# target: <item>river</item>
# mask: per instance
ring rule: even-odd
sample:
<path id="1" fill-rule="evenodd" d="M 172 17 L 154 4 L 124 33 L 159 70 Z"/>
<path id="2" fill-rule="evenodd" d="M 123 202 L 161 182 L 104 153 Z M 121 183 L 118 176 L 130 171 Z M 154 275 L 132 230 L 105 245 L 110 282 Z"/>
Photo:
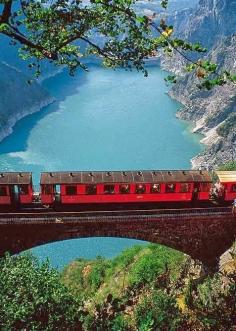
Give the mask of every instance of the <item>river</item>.
<path id="1" fill-rule="evenodd" d="M 43 85 L 58 100 L 42 110 L 19 121 L 15 126 L 12 134 L 0 143 L 0 163 L 3 171 L 33 171 L 35 183 L 39 181 L 39 171 L 70 170 L 116 170 L 147 169 L 190 169 L 190 159 L 201 151 L 199 136 L 190 134 L 190 126 L 186 123 L 175 118 L 175 114 L 180 105 L 168 96 L 164 78 L 167 74 L 155 65 L 149 65 L 149 75 L 146 79 L 142 74 L 135 71 L 113 70 L 105 69 L 96 64 L 90 64 L 88 73 L 79 71 L 75 77 L 71 77 L 65 72 L 60 73 L 44 81 Z M 124 248 L 139 242 L 135 240 L 106 238 L 91 238 L 66 241 L 34 248 L 32 252 L 41 258 L 48 256 L 52 264 L 60 268 L 73 259 L 81 256 L 90 258 L 100 255 L 111 257 L 117 254 Z"/>

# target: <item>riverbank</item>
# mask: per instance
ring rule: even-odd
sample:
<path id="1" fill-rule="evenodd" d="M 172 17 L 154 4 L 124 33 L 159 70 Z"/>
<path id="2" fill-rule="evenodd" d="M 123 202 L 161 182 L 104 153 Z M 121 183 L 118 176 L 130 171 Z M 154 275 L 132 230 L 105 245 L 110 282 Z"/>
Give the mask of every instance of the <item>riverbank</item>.
<path id="1" fill-rule="evenodd" d="M 55 98 L 54 97 L 50 97 L 45 100 L 40 102 L 39 104 L 28 109 L 22 109 L 24 110 L 19 113 L 16 113 L 10 117 L 8 118 L 7 122 L 2 130 L 1 129 L 0 136 L 0 143 L 6 138 L 10 135 L 12 134 L 14 126 L 16 125 L 18 121 L 29 115 L 33 114 L 40 111 L 45 107 L 55 102 Z"/>

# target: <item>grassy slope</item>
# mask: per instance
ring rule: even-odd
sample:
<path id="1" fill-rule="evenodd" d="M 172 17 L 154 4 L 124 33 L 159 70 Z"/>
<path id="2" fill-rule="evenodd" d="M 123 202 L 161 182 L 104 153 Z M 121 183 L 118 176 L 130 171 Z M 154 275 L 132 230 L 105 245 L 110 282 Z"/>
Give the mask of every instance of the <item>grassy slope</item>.
<path id="1" fill-rule="evenodd" d="M 151 244 L 146 246 L 136 246 L 126 250 L 113 260 L 109 260 L 99 257 L 93 260 L 78 259 L 66 267 L 62 275 L 63 282 L 82 300 L 85 311 L 84 324 L 84 330 L 108 331 L 135 330 L 145 331 L 160 330 L 231 330 L 236 306 L 235 296 L 236 292 L 235 281 L 236 268 L 228 275 L 225 265 L 223 273 L 207 274 L 202 266 L 180 252 L 158 245 Z M 236 260 L 228 262 L 236 266 Z"/>
<path id="2" fill-rule="evenodd" d="M 185 259 L 184 255 L 172 249 L 157 245 L 151 244 L 146 246 L 135 246 L 126 250 L 112 260 L 107 260 L 100 257 L 94 260 L 78 259 L 66 267 L 62 276 L 65 283 L 68 286 L 78 295 L 82 298 L 91 298 L 97 302 L 103 302 L 109 293 L 118 298 L 122 297 L 128 287 L 137 288 L 153 281 L 166 270 L 166 266 L 171 269 L 171 278 L 177 278 L 182 263 Z"/>

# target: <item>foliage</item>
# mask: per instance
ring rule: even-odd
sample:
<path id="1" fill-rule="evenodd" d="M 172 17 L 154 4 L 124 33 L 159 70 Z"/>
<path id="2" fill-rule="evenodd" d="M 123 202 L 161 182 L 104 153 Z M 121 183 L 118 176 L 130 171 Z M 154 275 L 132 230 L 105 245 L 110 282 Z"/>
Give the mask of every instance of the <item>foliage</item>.
<path id="1" fill-rule="evenodd" d="M 218 169 L 219 170 L 225 171 L 229 171 L 236 170 L 236 161 L 231 161 L 227 163 L 219 166 Z"/>
<path id="2" fill-rule="evenodd" d="M 135 309 L 135 317 L 136 323 L 138 330 L 143 331 L 149 331 L 154 330 L 167 331 L 177 330 L 181 323 L 181 314 L 176 305 L 176 302 L 174 298 L 167 294 L 162 290 L 154 291 L 148 296 L 145 296 L 138 304 Z"/>
<path id="3" fill-rule="evenodd" d="M 60 281 L 58 272 L 50 268 L 48 262 L 41 264 L 36 259 L 29 255 L 12 257 L 6 254 L 5 258 L 0 258 L 0 317 L 0 327 L 1 331 L 38 330 L 50 331 L 55 330 L 80 330 L 79 313 L 79 306 L 77 300 L 70 294 L 68 290 Z"/>
<path id="4" fill-rule="evenodd" d="M 129 330 L 129 326 L 127 321 L 124 316 L 125 315 L 118 314 L 114 319 L 112 322 L 111 329 L 111 331 L 127 331 Z"/>
<path id="5" fill-rule="evenodd" d="M 187 57 L 186 52 L 194 52 L 203 53 L 207 50 L 198 43 L 193 44 L 178 38 L 173 37 L 174 27 L 168 25 L 163 18 L 156 20 L 158 12 L 150 16 L 137 14 L 135 8 L 137 0 L 90 0 L 86 2 L 79 0 L 56 0 L 52 2 L 45 0 L 32 0 L 16 1 L 13 6 L 13 0 L 0 0 L 1 9 L 0 22 L 0 33 L 9 37 L 13 45 L 20 42 L 21 46 L 19 53 L 22 59 L 28 59 L 32 60 L 29 67 L 34 69 L 37 77 L 41 72 L 39 61 L 46 59 L 58 66 L 67 66 L 72 75 L 78 67 L 88 70 L 82 59 L 90 54 L 101 57 L 105 66 L 114 68 L 118 66 L 130 71 L 133 67 L 147 75 L 145 67 L 145 59 L 156 55 L 160 49 L 170 57 L 175 50 L 184 57 L 190 64 L 187 68 L 188 71 L 195 70 L 197 77 L 205 79 L 200 86 L 209 89 L 216 85 L 222 85 L 229 81 L 235 83 L 236 75 L 224 70 L 221 74 L 217 70 L 217 65 L 206 61 L 193 62 Z M 161 6 L 167 8 L 168 0 L 160 0 Z M 173 83 L 177 80 L 169 75 L 166 80 Z"/>
<path id="6" fill-rule="evenodd" d="M 138 245 L 125 250 L 119 255 L 112 260 L 111 267 L 111 272 L 118 266 L 121 268 L 125 268 L 134 262 L 135 259 L 138 253 L 142 250 L 142 246 L 138 246 Z"/>
<path id="7" fill-rule="evenodd" d="M 117 331 L 123 331 L 121 330 L 128 331 L 129 329 L 128 323 L 122 314 L 124 307 L 119 299 L 114 298 L 110 293 L 104 302 L 95 306 L 92 317 L 91 319 L 91 315 L 85 316 L 83 320 L 83 328 L 87 331 L 92 331 L 90 330 L 99 331 L 112 331 L 110 330 Z"/>
<path id="8" fill-rule="evenodd" d="M 88 285 L 90 286 L 91 290 L 91 291 L 95 291 L 99 288 L 103 281 L 105 276 L 105 272 L 107 267 L 107 263 L 104 258 L 97 257 L 99 258 L 96 259 L 96 263 L 93 265 L 91 270 L 88 275 Z"/>
<path id="9" fill-rule="evenodd" d="M 56 330 L 115 331 L 178 331 L 187 330 L 210 331 L 225 331 L 232 330 L 236 323 L 235 315 L 236 307 L 236 290 L 235 247 L 231 249 L 232 263 L 221 271 L 213 275 L 199 272 L 200 265 L 195 265 L 192 260 L 173 250 L 158 245 L 150 244 L 145 246 L 128 249 L 112 261 L 99 257 L 94 260 L 78 259 L 65 269 L 60 279 L 58 272 L 50 268 L 48 262 L 41 264 L 31 256 L 22 256 L 12 257 L 8 255 L 0 260 L 0 329 L 4 331 L 43 330 L 49 331 Z M 74 295 L 62 284 L 61 279 L 73 289 Z M 124 288 L 124 271 L 127 276 Z M 123 287 L 122 291 L 115 288 Z"/>
<path id="10" fill-rule="evenodd" d="M 229 284 L 223 284 L 222 280 L 219 276 L 215 276 L 212 278 L 208 278 L 201 284 L 197 287 L 196 296 L 196 300 L 193 300 L 192 309 L 196 311 L 198 317 L 201 321 L 206 331 L 207 330 L 231 330 L 232 326 L 236 323 L 236 318 L 235 314 L 236 310 L 236 288 L 235 281 Z"/>
<path id="11" fill-rule="evenodd" d="M 164 273 L 168 273 L 168 269 L 172 269 L 172 277 L 175 277 L 176 273 L 178 273 L 178 265 L 177 261 L 182 262 L 183 260 L 183 255 L 176 251 L 172 250 L 167 250 L 165 247 L 151 244 L 147 253 L 143 255 L 133 264 L 132 268 L 129 273 L 129 280 L 130 286 L 137 287 L 145 285 L 147 283 L 149 284 L 156 281 L 160 275 Z"/>

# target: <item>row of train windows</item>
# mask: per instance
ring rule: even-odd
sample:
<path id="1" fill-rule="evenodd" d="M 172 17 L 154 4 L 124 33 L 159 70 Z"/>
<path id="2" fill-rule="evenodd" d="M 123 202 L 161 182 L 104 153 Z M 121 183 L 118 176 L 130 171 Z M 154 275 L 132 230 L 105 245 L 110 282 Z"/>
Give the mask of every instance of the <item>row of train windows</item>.
<path id="1" fill-rule="evenodd" d="M 19 192 L 18 193 L 22 195 L 25 195 L 29 194 L 29 190 L 28 185 L 19 185 L 18 187 L 17 185 L 16 192 L 12 186 L 12 188 L 11 192 L 15 193 Z M 7 187 L 5 186 L 0 186 L 0 196 L 8 196 L 7 189 Z"/>
<path id="2" fill-rule="evenodd" d="M 90 195 L 98 194 L 97 193 L 97 186 L 95 185 L 86 185 L 85 190 L 85 194 Z M 119 185 L 119 193 L 122 194 L 129 194 L 130 192 L 130 185 L 128 184 L 123 184 Z M 146 185 L 144 184 L 137 184 L 135 187 L 135 193 L 138 194 L 142 194 L 146 193 Z M 65 191 L 66 195 L 76 195 L 77 193 L 77 187 L 75 186 L 66 186 Z M 115 185 L 104 185 L 104 194 L 114 194 L 115 192 Z M 176 189 L 176 185 L 171 183 L 165 185 L 165 192 L 168 193 L 174 193 Z M 150 189 L 150 193 L 160 193 L 161 191 L 161 185 L 159 184 L 152 184 Z M 185 183 L 180 185 L 180 192 L 190 192 L 190 184 Z"/>

